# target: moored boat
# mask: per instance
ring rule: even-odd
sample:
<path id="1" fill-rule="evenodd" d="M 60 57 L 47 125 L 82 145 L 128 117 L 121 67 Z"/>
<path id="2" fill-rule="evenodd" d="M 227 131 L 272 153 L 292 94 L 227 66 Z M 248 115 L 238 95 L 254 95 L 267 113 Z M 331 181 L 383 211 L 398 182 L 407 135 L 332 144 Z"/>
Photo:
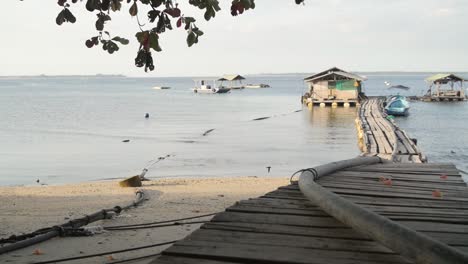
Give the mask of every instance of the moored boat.
<path id="1" fill-rule="evenodd" d="M 196 84 L 196 86 L 192 89 L 194 92 L 195 93 L 212 94 L 219 93 L 227 93 L 232 89 L 221 86 L 218 86 L 215 79 L 214 81 L 213 79 L 213 85 L 207 84 L 205 80 L 201 80 L 199 81 L 195 80 Z"/>
<path id="2" fill-rule="evenodd" d="M 388 115 L 399 116 L 405 116 L 409 114 L 409 109 L 410 107 L 408 102 L 404 96 L 398 95 L 396 96 L 391 96 L 387 99 L 386 103 L 385 110 Z"/>

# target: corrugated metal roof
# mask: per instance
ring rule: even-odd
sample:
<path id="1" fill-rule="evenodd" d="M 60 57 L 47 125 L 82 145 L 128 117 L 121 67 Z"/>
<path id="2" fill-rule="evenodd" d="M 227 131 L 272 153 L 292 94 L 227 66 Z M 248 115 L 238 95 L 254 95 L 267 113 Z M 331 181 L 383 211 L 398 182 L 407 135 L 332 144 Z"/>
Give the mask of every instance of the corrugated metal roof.
<path id="1" fill-rule="evenodd" d="M 466 81 L 466 79 L 464 77 L 458 76 L 454 74 L 436 74 L 432 76 L 427 78 L 426 81 L 431 82 L 440 82 L 445 83 L 449 81 Z"/>
<path id="2" fill-rule="evenodd" d="M 347 72 L 344 71 L 336 67 L 334 67 L 327 70 L 308 77 L 303 80 L 310 82 L 319 79 L 326 78 L 324 77 L 336 75 L 344 77 L 351 79 L 362 81 L 366 80 L 366 78 L 358 75 Z"/>
<path id="3" fill-rule="evenodd" d="M 223 77 L 218 80 L 221 81 L 229 81 L 242 80 L 246 79 L 243 76 L 239 75 L 223 75 Z"/>

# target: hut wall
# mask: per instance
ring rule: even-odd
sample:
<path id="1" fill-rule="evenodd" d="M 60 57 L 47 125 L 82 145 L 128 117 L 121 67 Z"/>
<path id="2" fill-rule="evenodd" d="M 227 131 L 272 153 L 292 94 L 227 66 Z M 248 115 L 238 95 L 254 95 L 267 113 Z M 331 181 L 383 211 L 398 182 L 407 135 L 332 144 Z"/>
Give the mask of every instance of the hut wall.
<path id="1" fill-rule="evenodd" d="M 340 100 L 344 100 L 357 99 L 358 95 L 356 90 L 335 90 L 335 93 L 336 99 Z"/>
<path id="2" fill-rule="evenodd" d="M 327 99 L 329 95 L 328 82 L 329 81 L 320 81 L 309 85 L 313 85 L 313 91 L 312 98 L 316 100 L 322 100 Z"/>

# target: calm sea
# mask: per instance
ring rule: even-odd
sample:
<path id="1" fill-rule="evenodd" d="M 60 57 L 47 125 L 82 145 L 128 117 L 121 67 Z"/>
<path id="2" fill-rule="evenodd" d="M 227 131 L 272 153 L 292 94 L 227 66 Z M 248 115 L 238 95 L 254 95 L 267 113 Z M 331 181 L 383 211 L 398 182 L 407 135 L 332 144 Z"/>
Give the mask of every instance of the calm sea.
<path id="1" fill-rule="evenodd" d="M 153 177 L 254 176 L 288 176 L 297 170 L 337 160 L 355 157 L 359 154 L 354 123 L 356 108 L 316 108 L 311 111 L 301 105 L 300 96 L 305 90 L 301 75 L 262 75 L 248 76 L 247 83 L 269 83 L 271 89 L 253 89 L 235 90 L 228 94 L 202 95 L 192 93 L 193 82 L 191 78 L 58 77 L 18 78 L 0 78 L 0 185 L 32 185 L 39 179 L 41 183 L 54 184 L 126 177 L 137 174 L 159 157 L 169 155 L 167 159 L 153 165 L 146 176 Z M 397 122 L 418 140 L 418 144 L 431 161 L 453 162 L 461 169 L 468 170 L 468 103 L 433 103 L 413 102 L 409 117 L 398 118 Z M 430 74 L 364 74 L 369 78 L 365 85 L 366 92 L 371 95 L 390 94 L 383 81 L 413 87 L 406 95 L 421 94 L 427 89 L 424 79 Z M 152 86 L 171 86 L 171 90 L 153 90 Z M 205 137 L 201 135 L 209 129 L 215 129 Z M 261 117 L 271 117 L 263 120 L 251 121 Z M 149 119 L 144 118 L 145 113 L 151 114 Z M 272 167 L 269 174 L 266 167 Z"/>

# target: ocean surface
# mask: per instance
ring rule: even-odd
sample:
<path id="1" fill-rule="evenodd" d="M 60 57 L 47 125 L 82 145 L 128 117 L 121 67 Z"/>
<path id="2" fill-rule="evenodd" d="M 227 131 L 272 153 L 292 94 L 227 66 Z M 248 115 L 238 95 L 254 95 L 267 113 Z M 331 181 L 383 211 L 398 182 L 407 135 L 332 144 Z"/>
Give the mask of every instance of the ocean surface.
<path id="1" fill-rule="evenodd" d="M 247 83 L 268 83 L 272 88 L 235 90 L 230 93 L 209 95 L 195 94 L 190 90 L 194 84 L 191 78 L 68 77 L 40 77 L 0 78 L 0 185 L 33 185 L 38 183 L 59 184 L 127 177 L 138 174 L 145 168 L 150 168 L 147 177 L 259 176 L 288 176 L 298 170 L 333 161 L 355 157 L 359 154 L 354 123 L 356 108 L 315 108 L 311 111 L 301 106 L 300 97 L 306 88 L 302 80 L 306 75 L 300 74 L 247 76 Z M 397 122 L 413 137 L 418 139 L 418 144 L 431 161 L 453 162 L 461 169 L 468 171 L 468 103 L 434 103 L 412 102 L 409 117 L 398 118 Z M 428 88 L 424 80 L 430 73 L 409 74 L 405 73 L 361 73 L 369 78 L 364 87 L 367 95 L 388 95 L 392 93 L 385 86 L 384 81 L 410 86 L 410 91 L 392 91 L 407 95 L 421 95 Z M 171 86 L 171 90 L 152 90 L 153 86 Z M 150 118 L 144 119 L 145 113 L 150 113 Z M 262 120 L 252 120 L 262 117 L 270 117 Z M 203 136 L 210 128 L 215 130 Z M 155 163 L 160 156 L 166 158 Z"/>

